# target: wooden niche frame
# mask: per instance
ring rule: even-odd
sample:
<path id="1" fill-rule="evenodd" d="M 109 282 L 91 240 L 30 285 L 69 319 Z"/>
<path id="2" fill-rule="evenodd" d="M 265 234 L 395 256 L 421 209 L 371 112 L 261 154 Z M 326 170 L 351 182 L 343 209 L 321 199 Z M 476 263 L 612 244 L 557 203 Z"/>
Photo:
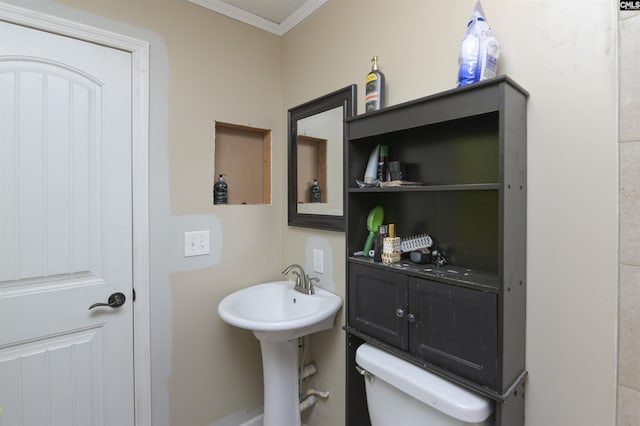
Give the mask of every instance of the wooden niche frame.
<path id="1" fill-rule="evenodd" d="M 220 174 L 224 175 L 225 180 L 229 186 L 228 205 L 271 205 L 271 130 L 223 122 L 215 120 L 214 151 L 214 171 L 213 175 L 214 183 L 218 180 Z"/>

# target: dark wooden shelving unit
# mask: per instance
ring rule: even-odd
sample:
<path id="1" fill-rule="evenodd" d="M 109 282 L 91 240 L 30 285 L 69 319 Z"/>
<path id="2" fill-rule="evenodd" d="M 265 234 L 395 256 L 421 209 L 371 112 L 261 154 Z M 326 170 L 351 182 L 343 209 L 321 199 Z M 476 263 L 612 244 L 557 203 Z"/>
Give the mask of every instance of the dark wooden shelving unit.
<path id="1" fill-rule="evenodd" d="M 346 217 L 347 322 L 345 327 L 347 343 L 347 403 L 346 424 L 353 426 L 370 426 L 363 380 L 355 368 L 355 353 L 360 344 L 368 342 L 414 364 L 495 400 L 495 424 L 502 426 L 524 426 L 525 336 L 526 253 L 526 102 L 529 94 L 506 75 L 347 119 L 348 141 L 345 147 Z M 376 206 L 383 206 L 385 213 L 384 223 L 393 223 L 400 238 L 426 232 L 434 239 L 434 247 L 443 252 L 448 261 L 446 265 L 414 264 L 407 257 L 395 264 L 385 264 L 353 254 L 362 250 L 368 233 L 366 221 L 369 211 Z M 420 186 L 359 188 L 355 180 L 361 180 L 372 150 L 380 144 L 389 145 L 389 160 L 406 162 L 407 181 L 421 182 Z"/>

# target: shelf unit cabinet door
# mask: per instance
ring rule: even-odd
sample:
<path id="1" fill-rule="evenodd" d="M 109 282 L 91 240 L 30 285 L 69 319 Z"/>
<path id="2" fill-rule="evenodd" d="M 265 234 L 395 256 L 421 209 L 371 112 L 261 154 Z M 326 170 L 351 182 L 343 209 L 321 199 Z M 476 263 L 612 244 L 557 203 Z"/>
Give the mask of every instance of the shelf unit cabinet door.
<path id="1" fill-rule="evenodd" d="M 407 323 L 404 317 L 408 306 L 407 299 L 407 277 L 402 274 L 356 264 L 350 264 L 349 269 L 349 314 L 348 312 L 350 326 L 382 341 L 406 351 L 408 347 L 408 336 Z"/>
<path id="2" fill-rule="evenodd" d="M 410 351 L 414 356 L 480 384 L 495 388 L 497 379 L 497 295 L 494 294 L 423 279 L 409 278 L 409 296 L 410 304 L 409 313 L 413 315 L 409 322 Z"/>

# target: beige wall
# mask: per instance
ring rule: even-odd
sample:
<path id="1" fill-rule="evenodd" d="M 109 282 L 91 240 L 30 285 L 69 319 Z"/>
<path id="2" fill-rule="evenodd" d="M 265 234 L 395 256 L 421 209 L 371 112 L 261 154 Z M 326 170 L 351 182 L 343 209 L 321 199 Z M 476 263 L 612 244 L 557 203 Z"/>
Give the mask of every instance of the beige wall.
<path id="1" fill-rule="evenodd" d="M 616 11 L 616 3 L 605 0 L 583 2 L 483 0 L 484 10 L 503 47 L 500 72 L 508 74 L 531 93 L 528 105 L 528 237 L 527 366 L 529 373 L 526 396 L 527 426 L 604 426 L 615 425 L 617 276 Z M 306 22 L 284 36 L 284 103 L 286 108 L 351 83 L 358 83 L 358 111 L 363 113 L 363 82 L 373 55 L 378 55 L 387 82 L 388 106 L 455 87 L 459 43 L 475 1 L 359 0 L 331 1 Z M 309 266 L 311 238 L 332 248 L 336 261 L 330 280 L 344 296 L 343 234 L 310 232 L 290 228 L 284 232 L 285 261 L 299 261 L 303 252 Z M 313 355 L 320 360 L 318 380 L 336 396 L 342 391 L 344 336 L 338 329 L 312 340 Z M 308 424 L 323 426 L 343 424 L 343 400 L 333 397 L 313 410 Z M 339 356 L 324 350 L 329 341 L 342 352 Z"/>
<path id="2" fill-rule="evenodd" d="M 363 79 L 375 54 L 387 79 L 388 104 L 394 104 L 454 87 L 459 43 L 474 0 L 429 1 L 411 0 L 334 0 L 282 38 L 217 15 L 183 0 L 5 0 L 12 3 L 144 39 L 151 42 L 151 292 L 153 403 L 153 425 L 234 425 L 251 416 L 262 400 L 259 346 L 251 334 L 224 325 L 215 314 L 218 301 L 227 293 L 256 282 L 278 278 L 281 267 L 294 261 L 310 268 L 313 247 L 325 250 L 325 271 L 320 284 L 344 296 L 344 234 L 286 227 L 286 109 L 354 82 L 359 84 L 358 110 L 362 112 Z M 608 0 L 580 2 L 549 0 L 484 0 L 483 5 L 503 47 L 501 70 L 529 90 L 528 277 L 527 328 L 527 426 L 614 425 L 616 377 L 617 255 L 616 6 Z M 213 120 L 273 129 L 273 202 L 271 206 L 211 206 Z M 344 333 L 338 328 L 311 337 L 312 358 L 319 364 L 314 386 L 332 394 L 313 408 L 306 421 L 312 426 L 337 426 L 344 423 Z M 212 255 L 184 260 L 181 251 L 183 231 L 211 229 Z"/>
<path id="3" fill-rule="evenodd" d="M 638 165 L 640 161 L 640 125 L 638 118 L 640 111 L 640 81 L 637 76 L 640 65 L 640 13 L 621 11 L 619 15 L 619 60 L 620 156 L 620 278 L 619 323 L 618 416 L 618 426 L 632 426 L 640 423 L 640 336 L 638 332 L 640 325 L 640 221 L 638 215 L 640 208 L 640 175 Z"/>

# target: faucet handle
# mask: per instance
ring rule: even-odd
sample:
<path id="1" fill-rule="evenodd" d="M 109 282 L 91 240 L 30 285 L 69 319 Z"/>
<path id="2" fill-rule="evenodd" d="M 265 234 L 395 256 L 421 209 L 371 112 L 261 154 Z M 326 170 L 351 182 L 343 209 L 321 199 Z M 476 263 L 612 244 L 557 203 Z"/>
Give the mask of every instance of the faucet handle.
<path id="1" fill-rule="evenodd" d="M 317 283 L 319 283 L 319 278 L 315 277 L 309 277 L 307 274 L 307 279 L 308 287 L 307 289 L 311 295 L 315 293 L 313 282 L 314 281 Z"/>

